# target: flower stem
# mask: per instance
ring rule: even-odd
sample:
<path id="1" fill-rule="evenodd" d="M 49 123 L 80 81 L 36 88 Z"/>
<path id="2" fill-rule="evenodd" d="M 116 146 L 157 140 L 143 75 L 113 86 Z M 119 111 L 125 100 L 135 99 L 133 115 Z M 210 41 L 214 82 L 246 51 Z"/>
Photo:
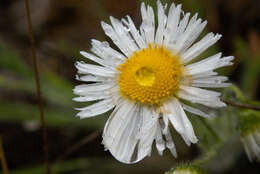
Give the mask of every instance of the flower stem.
<path id="1" fill-rule="evenodd" d="M 222 100 L 223 102 L 230 106 L 244 108 L 255 110 L 260 111 L 260 106 L 253 105 L 249 104 L 238 103 L 231 101 L 223 99 Z"/>
<path id="2" fill-rule="evenodd" d="M 42 131 L 43 144 L 44 156 L 46 168 L 46 174 L 50 174 L 51 172 L 49 161 L 48 152 L 48 146 L 46 129 L 44 116 L 44 112 L 43 108 L 41 92 L 40 83 L 39 71 L 38 70 L 36 54 L 35 47 L 35 42 L 32 27 L 30 11 L 29 4 L 28 0 L 25 0 L 26 14 L 28 26 L 30 37 L 31 47 L 33 62 L 34 70 L 35 74 L 35 78 L 37 94 L 38 103 L 40 114 L 41 127 Z"/>
<path id="3" fill-rule="evenodd" d="M 0 138 L 0 157 L 2 168 L 3 174 L 9 174 L 8 168 L 6 160 L 4 151 L 3 147 L 3 143 L 1 137 Z"/>

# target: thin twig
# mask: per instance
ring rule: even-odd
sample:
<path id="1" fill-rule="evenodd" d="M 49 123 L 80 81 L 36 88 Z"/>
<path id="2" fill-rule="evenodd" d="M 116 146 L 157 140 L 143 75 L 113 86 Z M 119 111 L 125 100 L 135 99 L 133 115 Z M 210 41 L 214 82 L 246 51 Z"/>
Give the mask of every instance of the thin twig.
<path id="1" fill-rule="evenodd" d="M 231 101 L 223 99 L 221 100 L 228 105 L 235 107 L 245 108 L 255 110 L 260 111 L 260 106 L 253 105 L 249 104 L 238 103 Z"/>
<path id="2" fill-rule="evenodd" d="M 75 144 L 67 150 L 61 155 L 57 158 L 56 162 L 58 162 L 62 160 L 63 158 L 64 160 L 64 157 L 74 152 L 80 148 L 81 147 L 96 139 L 101 134 L 102 130 L 97 130 L 99 131 L 96 131 L 92 133 L 80 141 Z"/>
<path id="3" fill-rule="evenodd" d="M 3 170 L 3 174 L 9 174 L 9 172 L 6 160 L 4 151 L 3 144 L 1 137 L 0 138 L 0 157 L 2 169 Z"/>
<path id="4" fill-rule="evenodd" d="M 29 4 L 28 0 L 25 0 L 26 13 L 28 26 L 30 37 L 31 47 L 33 62 L 34 69 L 35 75 L 35 79 L 37 91 L 38 107 L 39 105 L 40 117 L 41 125 L 43 142 L 44 158 L 45 163 L 46 167 L 46 174 L 50 174 L 51 172 L 51 171 L 48 154 L 48 146 L 46 129 L 44 116 L 44 112 L 43 108 L 41 92 L 40 83 L 39 73 L 38 68 L 36 54 L 35 48 L 35 44 L 33 32 L 32 27 L 31 18 Z"/>

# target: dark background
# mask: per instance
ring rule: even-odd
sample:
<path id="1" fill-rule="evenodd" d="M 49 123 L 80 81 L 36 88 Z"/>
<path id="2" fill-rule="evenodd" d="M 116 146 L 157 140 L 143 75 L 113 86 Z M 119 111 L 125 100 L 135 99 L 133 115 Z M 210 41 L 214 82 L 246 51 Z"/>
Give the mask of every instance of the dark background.
<path id="1" fill-rule="evenodd" d="M 127 174 L 134 173 L 162 173 L 183 162 L 187 162 L 199 158 L 202 153 L 210 149 L 211 145 L 217 143 L 212 140 L 208 145 L 202 144 L 194 145 L 188 148 L 176 134 L 175 138 L 179 159 L 174 159 L 167 151 L 162 158 L 154 151 L 152 156 L 135 165 L 126 165 L 118 162 L 101 146 L 101 136 L 99 132 L 102 128 L 109 114 L 83 120 L 76 118 L 74 108 L 80 105 L 72 101 L 73 96 L 72 92 L 73 86 L 80 83 L 74 79 L 76 72 L 74 65 L 76 60 L 86 60 L 79 55 L 79 51 L 90 49 L 90 39 L 95 38 L 102 41 L 107 40 L 100 25 L 101 20 L 108 22 L 109 16 L 120 18 L 130 15 L 137 26 L 141 24 L 140 11 L 140 0 L 34 0 L 30 2 L 33 30 L 35 36 L 38 61 L 41 78 L 41 84 L 49 144 L 49 154 L 54 173 L 68 174 L 73 173 Z M 0 134 L 2 138 L 9 168 L 12 174 L 29 174 L 44 173 L 43 159 L 42 142 L 36 94 L 32 60 L 25 9 L 25 4 L 23 0 L 0 0 Z M 253 100 L 260 100 L 259 84 L 260 76 L 260 0 L 179 0 L 173 2 L 182 3 L 185 12 L 198 13 L 200 17 L 209 21 L 205 33 L 210 31 L 224 35 L 221 40 L 207 51 L 205 55 L 221 51 L 225 55 L 235 55 L 234 66 L 222 69 L 221 73 L 228 75 L 232 83 L 238 86 L 247 98 Z M 216 127 L 213 120 L 208 122 L 222 139 L 221 149 L 215 150 L 216 155 L 202 165 L 209 173 L 224 174 L 239 173 L 260 174 L 259 163 L 250 163 L 243 150 L 236 130 L 236 126 L 233 122 L 232 109 L 225 109 L 221 115 L 231 115 L 230 125 L 225 125 L 225 119 L 219 119 Z M 195 129 L 200 139 L 204 142 L 206 135 Z M 81 144 L 70 153 L 69 152 L 77 144 Z M 199 123 L 195 122 L 195 128 L 200 128 Z M 229 127 L 225 132 L 223 127 Z M 152 0 L 150 4 L 156 4 Z"/>

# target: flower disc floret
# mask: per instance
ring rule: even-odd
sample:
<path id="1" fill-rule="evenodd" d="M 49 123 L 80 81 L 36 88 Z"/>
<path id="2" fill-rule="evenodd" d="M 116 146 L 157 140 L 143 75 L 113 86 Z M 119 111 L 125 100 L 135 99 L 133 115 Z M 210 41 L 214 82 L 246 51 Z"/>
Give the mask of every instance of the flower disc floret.
<path id="1" fill-rule="evenodd" d="M 149 45 L 148 48 L 143 49 L 138 52 L 134 52 L 133 55 L 117 68 L 119 70 L 120 74 L 118 82 L 120 89 L 121 95 L 131 100 L 137 101 L 144 104 L 152 105 L 156 105 L 160 104 L 164 101 L 170 97 L 174 95 L 179 88 L 180 79 L 182 70 L 179 57 L 172 55 L 172 53 L 162 46 L 155 46 Z"/>

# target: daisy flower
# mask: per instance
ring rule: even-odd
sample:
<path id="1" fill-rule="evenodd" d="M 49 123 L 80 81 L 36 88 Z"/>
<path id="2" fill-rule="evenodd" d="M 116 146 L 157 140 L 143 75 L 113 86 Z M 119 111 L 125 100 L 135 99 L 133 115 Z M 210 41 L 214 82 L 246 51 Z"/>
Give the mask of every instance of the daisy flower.
<path id="1" fill-rule="evenodd" d="M 155 14 L 151 6 L 147 6 L 142 2 L 141 7 L 142 24 L 138 30 L 129 16 L 121 20 L 110 17 L 111 25 L 104 22 L 100 22 L 105 33 L 119 49 L 114 49 L 106 42 L 101 42 L 93 39 L 91 53 L 81 52 L 83 56 L 97 63 L 98 65 L 77 62 L 75 66 L 78 70 L 78 74 L 77 79 L 88 83 L 74 87 L 74 93 L 79 96 L 73 100 L 80 102 L 98 101 L 92 105 L 78 109 L 81 111 L 76 115 L 82 118 L 92 117 L 113 110 L 105 125 L 103 132 L 103 143 L 106 149 L 118 160 L 125 163 L 135 163 L 150 155 L 152 150 L 152 146 L 154 142 L 158 151 L 161 156 L 167 147 L 176 158 L 177 156 L 176 149 L 169 128 L 171 124 L 181 136 L 187 145 L 198 142 L 191 123 L 184 110 L 203 117 L 209 117 L 206 113 L 187 105 L 183 101 L 205 105 L 214 108 L 227 106 L 219 99 L 221 93 L 201 88 L 211 88 L 228 87 L 230 83 L 225 83 L 228 77 L 220 76 L 214 70 L 221 67 L 231 65 L 232 56 L 224 57 L 219 53 L 195 63 L 191 63 L 197 57 L 221 38 L 220 34 L 209 33 L 200 40 L 195 42 L 207 23 L 199 18 L 197 14 L 190 18 L 190 13 L 184 13 L 179 5 L 171 4 L 169 8 L 158 0 L 157 5 L 157 14 Z M 156 28 L 155 17 L 159 23 Z"/>

